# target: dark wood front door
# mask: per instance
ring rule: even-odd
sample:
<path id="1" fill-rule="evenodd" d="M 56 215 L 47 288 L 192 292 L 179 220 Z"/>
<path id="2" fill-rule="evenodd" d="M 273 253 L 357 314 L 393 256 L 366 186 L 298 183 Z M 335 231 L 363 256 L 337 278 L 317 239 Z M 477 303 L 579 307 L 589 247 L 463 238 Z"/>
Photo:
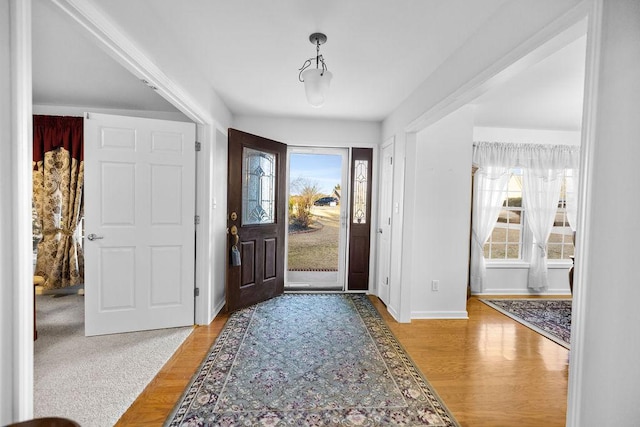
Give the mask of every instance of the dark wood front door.
<path id="1" fill-rule="evenodd" d="M 284 293 L 284 276 L 285 234 L 288 224 L 286 193 L 286 157 L 287 145 L 233 129 L 228 130 L 228 223 L 226 305 L 228 311 L 233 311 L 271 298 Z"/>

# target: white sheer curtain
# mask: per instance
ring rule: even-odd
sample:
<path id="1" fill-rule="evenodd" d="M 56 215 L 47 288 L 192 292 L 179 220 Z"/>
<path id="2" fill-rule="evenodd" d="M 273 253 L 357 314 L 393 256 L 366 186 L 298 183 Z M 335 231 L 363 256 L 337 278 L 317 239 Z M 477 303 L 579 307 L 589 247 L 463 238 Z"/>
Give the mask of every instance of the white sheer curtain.
<path id="1" fill-rule="evenodd" d="M 507 193 L 507 187 L 510 176 L 510 170 L 516 160 L 516 153 L 511 144 L 493 143 L 479 143 L 474 146 L 473 163 L 479 167 L 474 176 L 472 219 L 472 235 L 470 283 L 473 292 L 483 292 L 486 273 L 486 268 L 483 248 L 494 228 Z"/>
<path id="2" fill-rule="evenodd" d="M 575 229 L 577 204 L 575 188 L 577 183 L 579 159 L 579 147 L 575 146 L 484 142 L 474 142 L 473 162 L 478 168 L 474 178 L 473 199 L 470 288 L 475 292 L 483 292 L 485 283 L 486 269 L 483 247 L 494 228 L 506 194 L 511 168 L 518 167 L 523 168 L 523 203 L 526 220 L 533 235 L 534 244 L 530 253 L 530 260 L 528 287 L 537 290 L 547 289 L 547 268 L 546 245 L 557 211 L 562 176 L 567 170 L 567 215 L 572 228 Z"/>
<path id="3" fill-rule="evenodd" d="M 520 161 L 523 165 L 524 178 L 523 189 L 523 204 L 527 223 L 533 235 L 533 243 L 530 253 L 528 280 L 528 288 L 538 291 L 544 291 L 548 288 L 547 269 L 547 242 L 553 227 L 557 210 L 564 171 L 572 167 L 571 158 L 576 149 L 566 146 L 546 146 L 534 145 L 525 147 L 521 150 Z"/>
<path id="4" fill-rule="evenodd" d="M 524 172 L 523 201 L 527 223 L 533 235 L 533 246 L 530 253 L 530 260 L 528 278 L 528 287 L 538 291 L 543 291 L 547 289 L 548 282 L 547 277 L 547 242 L 553 226 L 557 210 L 561 184 L 562 171 L 527 168 Z"/>
<path id="5" fill-rule="evenodd" d="M 486 273 L 485 257 L 483 249 L 494 228 L 507 193 L 507 185 L 510 177 L 509 168 L 488 166 L 477 170 L 474 177 L 474 194 L 473 199 L 471 265 L 470 281 L 472 292 L 483 292 Z"/>
<path id="6" fill-rule="evenodd" d="M 567 219 L 571 228 L 571 230 L 575 232 L 577 219 L 577 196 L 576 194 L 578 182 L 578 168 L 573 169 L 567 169 L 565 176 L 565 186 L 566 208 Z"/>

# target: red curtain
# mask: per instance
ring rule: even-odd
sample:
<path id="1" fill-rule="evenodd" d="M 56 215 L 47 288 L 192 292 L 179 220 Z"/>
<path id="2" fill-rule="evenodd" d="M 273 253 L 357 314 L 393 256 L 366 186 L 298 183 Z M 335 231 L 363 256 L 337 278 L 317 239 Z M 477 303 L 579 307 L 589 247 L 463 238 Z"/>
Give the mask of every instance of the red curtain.
<path id="1" fill-rule="evenodd" d="M 37 163 L 44 160 L 45 153 L 59 148 L 63 148 L 70 153 L 71 157 L 83 162 L 83 117 L 53 116 L 33 115 L 33 163 Z"/>

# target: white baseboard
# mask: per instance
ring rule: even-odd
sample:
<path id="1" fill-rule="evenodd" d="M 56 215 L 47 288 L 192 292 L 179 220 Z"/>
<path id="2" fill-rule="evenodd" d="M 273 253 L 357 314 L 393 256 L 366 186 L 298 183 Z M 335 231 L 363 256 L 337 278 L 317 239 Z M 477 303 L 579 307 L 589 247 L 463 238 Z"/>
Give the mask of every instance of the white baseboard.
<path id="1" fill-rule="evenodd" d="M 483 292 L 472 292 L 472 295 L 477 296 L 497 296 L 495 295 L 507 296 L 511 295 L 518 296 L 547 296 L 551 295 L 566 296 L 570 296 L 570 292 L 569 289 L 549 289 L 543 292 L 536 292 L 527 290 L 513 289 L 488 289 Z"/>
<path id="2" fill-rule="evenodd" d="M 465 309 L 465 311 L 411 311 L 411 319 L 468 319 L 468 313 Z"/>
<path id="3" fill-rule="evenodd" d="M 223 299 L 214 307 L 213 308 L 212 318 L 209 321 L 210 324 L 221 311 L 224 307 L 226 301 L 224 300 L 226 299 Z"/>
<path id="4" fill-rule="evenodd" d="M 400 317 L 398 312 L 392 307 L 388 305 L 387 308 L 387 310 L 392 317 L 397 321 L 400 322 Z"/>

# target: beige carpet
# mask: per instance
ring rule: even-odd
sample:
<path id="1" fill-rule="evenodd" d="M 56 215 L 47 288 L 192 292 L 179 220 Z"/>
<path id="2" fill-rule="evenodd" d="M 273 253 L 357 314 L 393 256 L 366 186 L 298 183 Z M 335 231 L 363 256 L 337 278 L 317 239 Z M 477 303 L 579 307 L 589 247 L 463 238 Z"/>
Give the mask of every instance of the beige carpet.
<path id="1" fill-rule="evenodd" d="M 42 295 L 36 297 L 38 337 L 34 344 L 34 417 L 57 416 L 70 418 L 87 427 L 112 426 L 132 403 L 190 333 L 193 328 L 179 328 L 92 337 L 84 337 L 84 296 L 78 295 L 52 296 Z"/>

